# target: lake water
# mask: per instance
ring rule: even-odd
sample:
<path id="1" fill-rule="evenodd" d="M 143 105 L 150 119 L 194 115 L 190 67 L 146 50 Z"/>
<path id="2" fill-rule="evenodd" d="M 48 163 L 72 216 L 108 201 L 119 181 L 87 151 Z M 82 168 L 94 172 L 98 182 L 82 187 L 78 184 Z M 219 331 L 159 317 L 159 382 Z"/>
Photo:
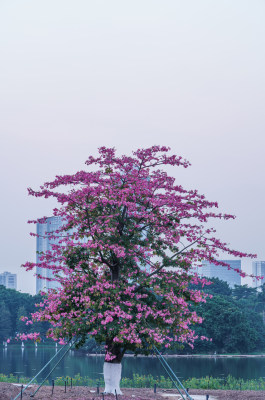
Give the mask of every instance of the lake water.
<path id="1" fill-rule="evenodd" d="M 265 377 L 265 358 L 259 357 L 244 357 L 214 358 L 200 357 L 192 358 L 168 357 L 167 361 L 174 371 L 176 375 L 183 379 L 194 377 L 203 377 L 208 375 L 215 377 L 223 377 L 231 375 L 237 378 L 250 379 L 257 379 L 261 377 Z M 7 374 L 13 373 L 22 376 L 33 377 L 51 358 L 56 352 L 55 346 L 40 346 L 36 348 L 26 345 L 23 349 L 19 346 L 9 344 L 7 348 L 0 348 L 0 373 Z M 101 376 L 102 372 L 104 359 L 103 356 L 90 356 L 82 350 L 70 351 L 60 363 L 52 374 L 52 379 L 61 376 L 73 376 L 79 373 L 82 376 L 86 376 L 96 380 Z M 131 378 L 135 372 L 141 375 L 151 374 L 155 377 L 166 374 L 158 359 L 154 357 L 133 357 L 129 356 L 123 358 L 123 367 L 122 376 Z M 39 378 L 44 378 L 49 370 L 48 368 Z"/>

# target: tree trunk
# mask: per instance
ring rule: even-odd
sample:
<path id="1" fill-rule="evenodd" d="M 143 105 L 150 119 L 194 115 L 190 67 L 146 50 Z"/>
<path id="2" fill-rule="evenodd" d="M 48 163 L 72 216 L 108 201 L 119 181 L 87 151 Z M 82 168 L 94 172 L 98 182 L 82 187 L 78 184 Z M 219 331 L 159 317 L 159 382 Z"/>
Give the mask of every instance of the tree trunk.
<path id="1" fill-rule="evenodd" d="M 122 366 L 121 362 L 125 351 L 121 349 L 119 345 L 115 343 L 111 339 L 106 338 L 106 352 L 116 357 L 111 361 L 105 361 L 104 363 L 103 372 L 104 376 L 105 386 L 104 392 L 112 394 L 122 394 L 120 387 L 121 374 Z M 119 265 L 111 269 L 111 281 L 114 282 L 119 280 Z"/>
<path id="2" fill-rule="evenodd" d="M 117 267 L 114 269 L 112 269 L 111 274 L 111 281 L 114 282 L 119 280 L 119 268 Z"/>
<path id="3" fill-rule="evenodd" d="M 104 362 L 104 366 L 103 369 L 105 385 L 104 393 L 118 394 L 122 394 L 121 390 L 120 389 L 120 384 L 121 376 L 122 364 L 118 363 Z"/>
<path id="4" fill-rule="evenodd" d="M 124 351 L 116 344 L 111 341 L 113 340 L 106 340 L 107 352 L 110 354 L 115 355 L 115 359 L 109 362 L 107 361 L 104 362 L 103 372 L 104 374 L 105 387 L 104 392 L 113 394 L 117 393 L 118 394 L 122 394 L 120 389 L 120 385 L 122 366 L 121 362 L 124 354 Z"/>

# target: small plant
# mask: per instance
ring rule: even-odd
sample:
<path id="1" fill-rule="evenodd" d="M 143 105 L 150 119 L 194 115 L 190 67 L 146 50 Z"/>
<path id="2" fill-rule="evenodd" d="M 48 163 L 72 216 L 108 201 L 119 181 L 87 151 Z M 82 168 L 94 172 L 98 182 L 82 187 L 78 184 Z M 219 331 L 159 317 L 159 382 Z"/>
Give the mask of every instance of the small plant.
<path id="1" fill-rule="evenodd" d="M 265 390 L 265 380 L 262 378 L 245 380 L 228 375 L 226 378 L 215 378 L 208 376 L 200 378 L 192 378 L 182 381 L 183 386 L 191 389 L 236 390 L 252 390 L 254 391 Z M 124 377 L 121 381 L 121 387 L 126 388 L 153 388 L 155 383 L 158 388 L 164 389 L 169 388 L 174 388 L 174 385 L 170 379 L 170 378 L 163 376 L 155 377 L 151 375 L 145 375 L 133 374 L 133 378 Z M 100 387 L 104 386 L 104 378 L 95 379 L 77 374 L 72 379 L 72 386 L 79 386 L 96 387 L 98 383 Z M 71 376 L 62 376 L 54 379 L 55 386 L 64 386 L 66 381 L 69 385 L 71 381 Z M 17 376 L 12 374 L 8 375 L 0 374 L 0 382 L 17 383 Z M 32 378 L 20 377 L 18 382 L 25 384 L 29 383 Z M 50 385 L 50 382 L 46 381 L 44 385 Z M 32 383 L 37 384 L 36 380 Z"/>
<path id="2" fill-rule="evenodd" d="M 8 375 L 2 374 L 0 374 L 0 382 L 17 383 L 18 381 L 18 376 L 16 376 L 12 374 Z M 20 376 L 19 379 L 19 383 L 24 384 L 26 384 L 30 382 L 31 378 L 23 377 Z M 35 380 L 34 379 L 33 384 L 37 384 L 37 381 Z"/>

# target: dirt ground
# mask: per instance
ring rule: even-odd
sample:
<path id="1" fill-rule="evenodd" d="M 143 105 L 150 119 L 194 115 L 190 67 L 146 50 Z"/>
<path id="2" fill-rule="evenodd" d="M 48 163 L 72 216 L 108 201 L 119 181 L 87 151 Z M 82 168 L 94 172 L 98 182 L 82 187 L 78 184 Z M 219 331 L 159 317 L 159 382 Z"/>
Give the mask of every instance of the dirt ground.
<path id="1" fill-rule="evenodd" d="M 65 394 L 65 388 L 60 386 L 55 387 L 53 395 L 52 394 L 51 387 L 42 387 L 34 397 L 37 400 L 67 400 L 71 399 L 80 400 L 103 400 L 103 393 L 97 394 L 95 388 L 81 387 L 73 387 L 72 389 L 68 387 Z M 214 398 L 218 400 L 265 400 L 265 391 L 235 391 L 213 390 L 190 390 L 189 395 L 199 395 L 203 396 L 202 399 L 206 399 L 206 394 L 209 394 L 209 399 Z M 122 389 L 123 395 L 119 395 L 117 396 L 119 400 L 176 400 L 180 398 L 175 391 L 169 390 L 158 389 L 156 395 L 152 389 L 147 389 L 138 388 L 134 389 Z M 21 389 L 9 383 L 0 383 L 0 400 L 10 400 L 15 398 L 19 394 Z M 38 386 L 32 386 L 23 393 L 23 399 L 27 400 L 31 399 L 30 395 Z M 115 400 L 115 395 L 104 395 L 104 400 Z M 176 393 L 176 396 L 172 397 L 172 393 Z"/>

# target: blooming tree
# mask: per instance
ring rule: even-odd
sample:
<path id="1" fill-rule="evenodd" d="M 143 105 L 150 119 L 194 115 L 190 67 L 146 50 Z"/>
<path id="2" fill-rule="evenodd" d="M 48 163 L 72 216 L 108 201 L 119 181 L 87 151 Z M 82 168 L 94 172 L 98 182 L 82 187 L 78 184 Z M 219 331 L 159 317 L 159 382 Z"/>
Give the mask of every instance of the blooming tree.
<path id="1" fill-rule="evenodd" d="M 189 163 L 176 155 L 169 155 L 167 147 L 155 146 L 135 151 L 132 156 L 117 156 L 114 149 L 101 147 L 97 158 L 89 157 L 86 164 L 91 170 L 78 172 L 72 175 L 56 176 L 54 181 L 45 183 L 37 192 L 29 188 L 29 194 L 38 197 L 55 198 L 60 206 L 52 211 L 63 220 L 63 227 L 49 235 L 51 239 L 60 236 L 60 241 L 52 246 L 52 250 L 42 254 L 38 264 L 29 262 L 24 265 L 29 270 L 38 267 L 52 269 L 55 278 L 62 286 L 58 289 L 49 291 L 38 311 L 32 314 L 32 321 L 50 321 L 51 327 L 46 335 L 56 340 L 69 340 L 75 336 L 77 345 L 81 346 L 89 335 L 106 348 L 104 371 L 106 387 L 104 391 L 120 393 L 119 384 L 122 357 L 128 349 L 135 354 L 141 353 L 148 354 L 153 345 L 170 347 L 177 343 L 193 343 L 196 338 L 191 326 L 202 319 L 190 307 L 205 300 L 205 294 L 193 286 L 199 283 L 204 285 L 206 281 L 197 275 L 192 267 L 204 260 L 225 268 L 224 263 L 217 260 L 220 251 L 239 257 L 253 256 L 229 249 L 227 245 L 216 238 L 213 229 L 206 225 L 210 218 L 231 219 L 235 216 L 213 212 L 218 206 L 216 202 L 209 202 L 195 190 L 186 190 L 161 168 L 171 166 L 189 167 Z M 44 218 L 32 222 L 46 222 Z"/>

